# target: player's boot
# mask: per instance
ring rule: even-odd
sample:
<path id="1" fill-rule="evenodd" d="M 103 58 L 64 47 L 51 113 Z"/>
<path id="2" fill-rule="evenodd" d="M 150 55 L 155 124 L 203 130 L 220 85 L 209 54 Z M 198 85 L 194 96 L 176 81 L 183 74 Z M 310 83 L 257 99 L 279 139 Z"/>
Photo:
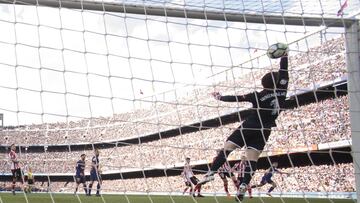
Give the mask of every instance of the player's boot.
<path id="1" fill-rule="evenodd" d="M 15 195 L 16 195 L 15 192 L 15 190 L 12 190 L 12 194 Z"/>
<path id="2" fill-rule="evenodd" d="M 199 185 L 201 185 L 214 180 L 215 179 L 214 176 L 215 173 L 210 171 L 204 176 L 203 180 L 199 181 L 198 184 Z"/>
<path id="3" fill-rule="evenodd" d="M 244 198 L 247 188 L 247 185 L 244 183 L 242 183 L 239 187 L 239 189 L 236 196 L 235 200 L 238 202 L 241 202 Z"/>
<path id="4" fill-rule="evenodd" d="M 270 194 L 269 192 L 265 194 L 268 195 L 270 197 L 272 197 L 271 193 Z"/>
<path id="5" fill-rule="evenodd" d="M 199 193 L 197 196 L 198 197 L 205 197 Z"/>

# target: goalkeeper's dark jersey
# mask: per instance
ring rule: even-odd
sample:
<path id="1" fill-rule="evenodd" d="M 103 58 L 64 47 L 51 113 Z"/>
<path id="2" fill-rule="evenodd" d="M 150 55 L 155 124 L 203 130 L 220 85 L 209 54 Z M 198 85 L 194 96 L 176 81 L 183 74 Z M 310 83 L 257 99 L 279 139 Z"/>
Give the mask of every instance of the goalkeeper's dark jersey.
<path id="1" fill-rule="evenodd" d="M 287 92 L 289 78 L 287 69 L 288 65 L 288 61 L 287 57 L 282 57 L 280 64 L 279 77 L 276 83 L 276 88 L 269 90 L 265 89 L 260 92 L 255 92 L 244 95 L 238 96 L 221 96 L 220 99 L 221 101 L 232 102 L 240 102 L 244 101 L 251 102 L 253 105 L 254 110 L 249 117 L 246 118 L 247 121 L 251 121 L 251 127 L 254 127 L 254 123 L 258 123 L 259 127 L 272 128 L 270 127 L 276 126 L 275 121 L 279 114 L 282 109 L 283 111 Z M 244 122 L 242 127 L 246 127 L 247 122 Z"/>

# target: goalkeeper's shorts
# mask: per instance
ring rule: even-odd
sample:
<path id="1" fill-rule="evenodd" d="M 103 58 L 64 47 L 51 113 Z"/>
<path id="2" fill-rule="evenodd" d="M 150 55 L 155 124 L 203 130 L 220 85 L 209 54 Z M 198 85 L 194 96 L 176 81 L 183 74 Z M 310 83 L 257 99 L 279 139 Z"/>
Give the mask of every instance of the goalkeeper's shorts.
<path id="1" fill-rule="evenodd" d="M 245 146 L 247 148 L 251 148 L 260 151 L 262 151 L 270 135 L 271 131 L 271 127 L 265 128 L 261 128 L 257 122 L 252 123 L 251 121 L 246 121 L 238 128 L 228 137 L 227 141 L 231 142 L 241 148 Z"/>

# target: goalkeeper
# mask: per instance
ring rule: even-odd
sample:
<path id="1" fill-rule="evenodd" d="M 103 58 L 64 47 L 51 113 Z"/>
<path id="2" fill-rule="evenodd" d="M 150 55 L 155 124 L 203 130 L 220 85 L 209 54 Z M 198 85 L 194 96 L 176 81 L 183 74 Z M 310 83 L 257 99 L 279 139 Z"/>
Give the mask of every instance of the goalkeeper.
<path id="1" fill-rule="evenodd" d="M 198 183 L 201 184 L 214 180 L 214 175 L 219 168 L 225 163 L 228 156 L 234 149 L 245 147 L 245 154 L 247 158 L 248 164 L 246 164 L 245 172 L 243 180 L 240 185 L 237 197 L 240 201 L 242 200 L 253 175 L 257 168 L 257 161 L 271 133 L 271 128 L 276 126 L 275 120 L 276 120 L 280 112 L 284 107 L 287 92 L 289 76 L 288 75 L 288 61 L 287 52 L 281 57 L 280 68 L 279 72 L 269 72 L 263 76 L 261 81 L 264 89 L 260 92 L 253 92 L 245 95 L 235 96 L 222 96 L 219 92 L 214 92 L 213 96 L 218 100 L 226 102 L 251 102 L 253 105 L 253 111 L 233 133 L 228 138 L 224 145 L 224 148 L 217 155 L 212 164 L 209 172 L 205 176 L 203 180 Z"/>

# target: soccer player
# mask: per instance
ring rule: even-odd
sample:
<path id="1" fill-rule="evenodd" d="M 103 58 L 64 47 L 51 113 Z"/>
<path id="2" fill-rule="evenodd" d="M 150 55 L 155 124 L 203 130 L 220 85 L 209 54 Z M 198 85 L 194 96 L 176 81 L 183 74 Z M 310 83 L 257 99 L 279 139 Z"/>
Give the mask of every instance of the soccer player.
<path id="1" fill-rule="evenodd" d="M 225 162 L 218 170 L 218 174 L 223 182 L 224 186 L 224 189 L 228 197 L 230 197 L 231 196 L 229 192 L 228 186 L 228 182 L 227 178 L 231 178 L 236 188 L 238 188 L 238 185 L 237 180 L 233 173 L 232 172 L 233 170 L 228 163 L 229 162 Z"/>
<path id="2" fill-rule="evenodd" d="M 192 193 L 192 188 L 193 190 L 191 183 L 186 177 L 184 171 L 181 172 L 181 177 L 182 177 L 185 184 L 185 188 L 183 192 L 183 196 L 185 194 L 188 189 L 190 189 L 190 196 Z"/>
<path id="3" fill-rule="evenodd" d="M 269 196 L 271 196 L 271 193 L 277 186 L 276 182 L 275 182 L 271 179 L 274 174 L 274 173 L 287 174 L 289 173 L 281 172 L 281 171 L 277 169 L 278 165 L 277 161 L 276 163 L 275 161 L 265 173 L 263 176 L 261 181 L 260 184 L 251 186 L 251 188 L 255 188 L 264 186 L 266 184 L 270 184 L 272 185 L 268 191 L 267 194 Z"/>
<path id="4" fill-rule="evenodd" d="M 12 182 L 12 191 L 13 195 L 15 195 L 15 191 L 16 181 L 20 181 L 23 188 L 24 181 L 23 176 L 18 159 L 16 152 L 16 148 L 15 144 L 12 144 L 10 147 L 10 151 L 8 155 L 11 163 Z"/>
<path id="5" fill-rule="evenodd" d="M 76 175 L 75 173 L 76 186 L 75 190 L 74 195 L 76 195 L 78 188 L 80 184 L 83 184 L 83 189 L 84 187 L 85 194 L 89 194 L 87 192 L 87 188 L 85 180 L 85 161 L 86 155 L 82 153 L 81 158 L 76 164 Z"/>
<path id="6" fill-rule="evenodd" d="M 226 102 L 250 102 L 253 106 L 253 111 L 228 138 L 224 145 L 224 148 L 217 155 L 211 166 L 211 170 L 206 174 L 204 178 L 200 183 L 201 184 L 214 180 L 214 173 L 225 163 L 228 156 L 234 149 L 245 147 L 245 155 L 247 158 L 248 163 L 246 166 L 244 173 L 244 177 L 237 195 L 237 200 L 242 201 L 247 188 L 257 167 L 257 161 L 271 133 L 271 128 L 276 126 L 275 122 L 280 112 L 284 107 L 287 91 L 289 77 L 288 74 L 288 60 L 287 53 L 281 58 L 280 65 L 280 70 L 277 72 L 269 72 L 263 76 L 261 82 L 264 89 L 259 92 L 256 91 L 248 94 L 236 96 L 222 96 L 219 92 L 214 92 L 213 95 L 215 99 Z"/>
<path id="7" fill-rule="evenodd" d="M 34 185 L 35 179 L 34 181 L 34 176 L 32 172 L 32 169 L 29 167 L 27 171 L 27 185 L 28 183 L 27 192 L 30 193 L 31 193 L 32 189 Z"/>
<path id="8" fill-rule="evenodd" d="M 237 173 L 237 187 L 239 190 L 239 183 L 240 185 L 243 181 L 245 173 L 245 169 L 248 163 L 248 162 L 245 155 L 241 156 L 241 161 L 236 163 L 235 164 L 232 169 L 233 171 Z M 249 186 L 247 188 L 249 194 L 249 198 L 252 198 L 252 189 L 249 184 Z"/>
<path id="9" fill-rule="evenodd" d="M 97 187 L 96 196 L 100 196 L 100 190 L 102 182 L 102 181 L 99 168 L 99 154 L 100 154 L 98 149 L 95 149 L 95 156 L 93 156 L 92 161 L 91 169 L 90 174 L 90 182 L 88 190 L 88 196 L 91 196 L 91 192 L 94 181 L 97 181 Z"/>
<path id="10" fill-rule="evenodd" d="M 186 160 L 183 171 L 186 178 L 191 184 L 191 193 L 192 191 L 193 186 L 195 186 L 193 193 L 194 198 L 197 191 L 198 193 L 197 197 L 204 197 L 200 194 L 202 185 L 197 183 L 199 182 L 198 178 L 195 177 L 190 164 L 190 158 L 188 157 L 184 160 Z"/>

